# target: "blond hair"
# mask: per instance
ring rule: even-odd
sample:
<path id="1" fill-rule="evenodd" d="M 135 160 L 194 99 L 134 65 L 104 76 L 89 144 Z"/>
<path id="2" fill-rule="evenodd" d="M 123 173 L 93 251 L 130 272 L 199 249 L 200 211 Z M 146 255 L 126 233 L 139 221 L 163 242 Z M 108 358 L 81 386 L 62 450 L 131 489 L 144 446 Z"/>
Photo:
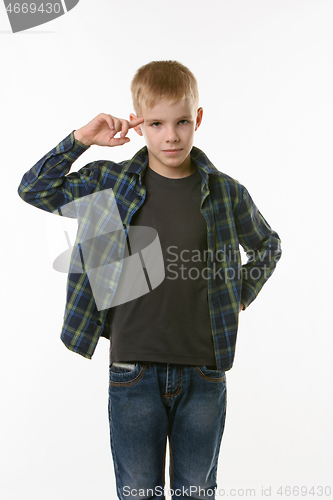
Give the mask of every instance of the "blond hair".
<path id="1" fill-rule="evenodd" d="M 153 107 L 159 99 L 165 99 L 171 103 L 188 98 L 193 98 L 197 107 L 199 102 L 198 87 L 196 79 L 190 70 L 182 64 L 176 61 L 169 60 L 167 61 L 153 61 L 139 68 L 134 77 L 131 84 L 131 91 L 135 113 L 139 116 L 141 112 L 141 105 L 143 104 L 149 108 Z"/>

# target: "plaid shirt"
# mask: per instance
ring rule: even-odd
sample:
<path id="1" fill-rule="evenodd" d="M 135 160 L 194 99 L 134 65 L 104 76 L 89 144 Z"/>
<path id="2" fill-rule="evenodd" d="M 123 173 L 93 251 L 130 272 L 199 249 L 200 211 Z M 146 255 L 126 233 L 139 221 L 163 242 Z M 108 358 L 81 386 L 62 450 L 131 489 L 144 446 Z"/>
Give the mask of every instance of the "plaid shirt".
<path id="1" fill-rule="evenodd" d="M 201 212 L 205 219 L 207 227 L 208 256 L 207 261 L 208 273 L 208 300 L 215 355 L 218 369 L 224 371 L 231 369 L 234 360 L 240 303 L 246 308 L 255 298 L 274 270 L 281 253 L 279 236 L 270 227 L 253 202 L 246 188 L 237 181 L 217 170 L 201 150 L 193 146 L 190 156 L 202 177 L 201 188 Z M 75 214 L 64 214 L 61 208 L 81 198 L 106 189 L 112 189 L 118 211 L 124 226 L 125 238 L 133 214 L 141 207 L 145 200 L 144 172 L 148 164 L 148 152 L 146 146 L 136 153 L 132 159 L 118 163 L 110 161 L 94 161 L 75 172 L 68 174 L 72 164 L 88 147 L 75 140 L 74 131 L 40 160 L 23 176 L 18 192 L 24 201 L 46 211 L 75 217 Z M 90 359 L 101 335 L 109 339 L 109 326 L 106 320 L 108 309 L 98 310 L 91 288 L 88 275 L 83 268 L 78 272 L 73 255 L 67 282 L 67 298 L 61 339 L 68 349 Z M 122 265 L 115 267 L 110 280 L 116 289 Z M 239 244 L 246 250 L 249 259 L 242 265 L 239 249 Z M 83 234 L 88 222 L 84 217 L 79 220 L 79 233 Z M 124 250 L 124 244 L 120 241 L 118 248 L 120 260 Z M 103 213 L 103 217 L 107 219 L 109 213 Z"/>

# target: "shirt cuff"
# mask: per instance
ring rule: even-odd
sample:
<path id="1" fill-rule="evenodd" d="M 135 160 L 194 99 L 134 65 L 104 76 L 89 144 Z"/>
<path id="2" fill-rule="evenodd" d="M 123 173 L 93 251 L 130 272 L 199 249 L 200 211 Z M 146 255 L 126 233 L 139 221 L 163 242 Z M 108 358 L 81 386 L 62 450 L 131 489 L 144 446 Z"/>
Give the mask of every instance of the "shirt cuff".
<path id="1" fill-rule="evenodd" d="M 56 149 L 55 154 L 64 153 L 71 151 L 71 156 L 75 157 L 79 157 L 85 151 L 91 147 L 87 145 L 86 145 L 75 139 L 74 134 L 75 130 L 73 130 L 70 134 L 57 145 L 55 149 Z"/>

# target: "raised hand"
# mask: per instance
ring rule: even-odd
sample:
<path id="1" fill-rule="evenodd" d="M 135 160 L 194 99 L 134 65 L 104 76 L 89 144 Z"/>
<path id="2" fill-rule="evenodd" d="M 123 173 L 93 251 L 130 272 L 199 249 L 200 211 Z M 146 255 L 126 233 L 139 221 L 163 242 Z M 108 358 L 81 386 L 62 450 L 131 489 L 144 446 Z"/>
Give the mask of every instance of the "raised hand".
<path id="1" fill-rule="evenodd" d="M 75 139 L 88 146 L 94 145 L 107 146 L 112 147 L 122 145 L 130 141 L 129 137 L 127 137 L 129 129 L 135 127 L 144 121 L 143 117 L 130 121 L 117 118 L 109 114 L 100 113 L 87 124 L 79 129 L 74 131 L 74 135 Z M 119 133 L 120 134 L 119 138 L 114 136 Z"/>

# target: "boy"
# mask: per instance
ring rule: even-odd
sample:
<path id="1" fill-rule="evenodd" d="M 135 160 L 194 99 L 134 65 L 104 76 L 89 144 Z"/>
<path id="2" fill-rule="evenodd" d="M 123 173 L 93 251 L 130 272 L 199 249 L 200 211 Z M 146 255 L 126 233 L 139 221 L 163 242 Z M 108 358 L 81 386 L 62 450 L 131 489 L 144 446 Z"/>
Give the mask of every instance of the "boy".
<path id="1" fill-rule="evenodd" d="M 131 87 L 135 113 L 131 114 L 129 121 L 101 113 L 86 125 L 74 131 L 24 175 L 18 192 L 25 201 L 45 210 L 66 215 L 66 206 L 72 206 L 68 215 L 79 219 L 79 231 L 69 274 L 67 303 L 61 339 L 68 348 L 90 359 L 101 335 L 110 338 L 109 408 L 110 438 L 119 499 L 155 499 L 163 496 L 166 440 L 168 436 L 170 449 L 170 485 L 174 498 L 206 499 L 215 497 L 218 455 L 225 422 L 226 400 L 225 372 L 233 366 L 239 312 L 251 303 L 273 271 L 281 254 L 279 238 L 261 215 L 244 186 L 215 168 L 204 153 L 193 146 L 194 133 L 202 123 L 203 110 L 198 105 L 197 83 L 192 73 L 177 61 L 154 61 L 140 68 L 133 79 Z M 128 235 L 131 227 L 153 228 L 157 232 L 163 254 L 165 277 L 161 283 L 135 299 L 124 301 L 113 308 L 112 299 L 123 275 L 115 257 L 112 261 L 107 293 L 112 294 L 107 307 L 96 304 L 89 264 L 90 253 L 82 254 L 82 241 L 93 225 L 82 211 L 84 197 L 111 189 L 124 228 L 116 242 L 112 232 L 105 230 L 102 236 L 104 247 L 96 252 L 104 257 L 111 252 L 121 259 L 140 254 L 148 285 L 152 274 L 140 243 Z M 110 161 L 93 162 L 76 172 L 68 174 L 71 164 L 91 145 L 115 147 L 129 142 L 128 132 L 132 127 L 147 143 L 131 160 L 117 164 Z M 110 210 L 97 204 L 98 228 L 113 217 Z M 239 242 L 250 257 L 244 266 L 240 260 Z M 103 290 L 105 276 L 99 280 Z"/>

